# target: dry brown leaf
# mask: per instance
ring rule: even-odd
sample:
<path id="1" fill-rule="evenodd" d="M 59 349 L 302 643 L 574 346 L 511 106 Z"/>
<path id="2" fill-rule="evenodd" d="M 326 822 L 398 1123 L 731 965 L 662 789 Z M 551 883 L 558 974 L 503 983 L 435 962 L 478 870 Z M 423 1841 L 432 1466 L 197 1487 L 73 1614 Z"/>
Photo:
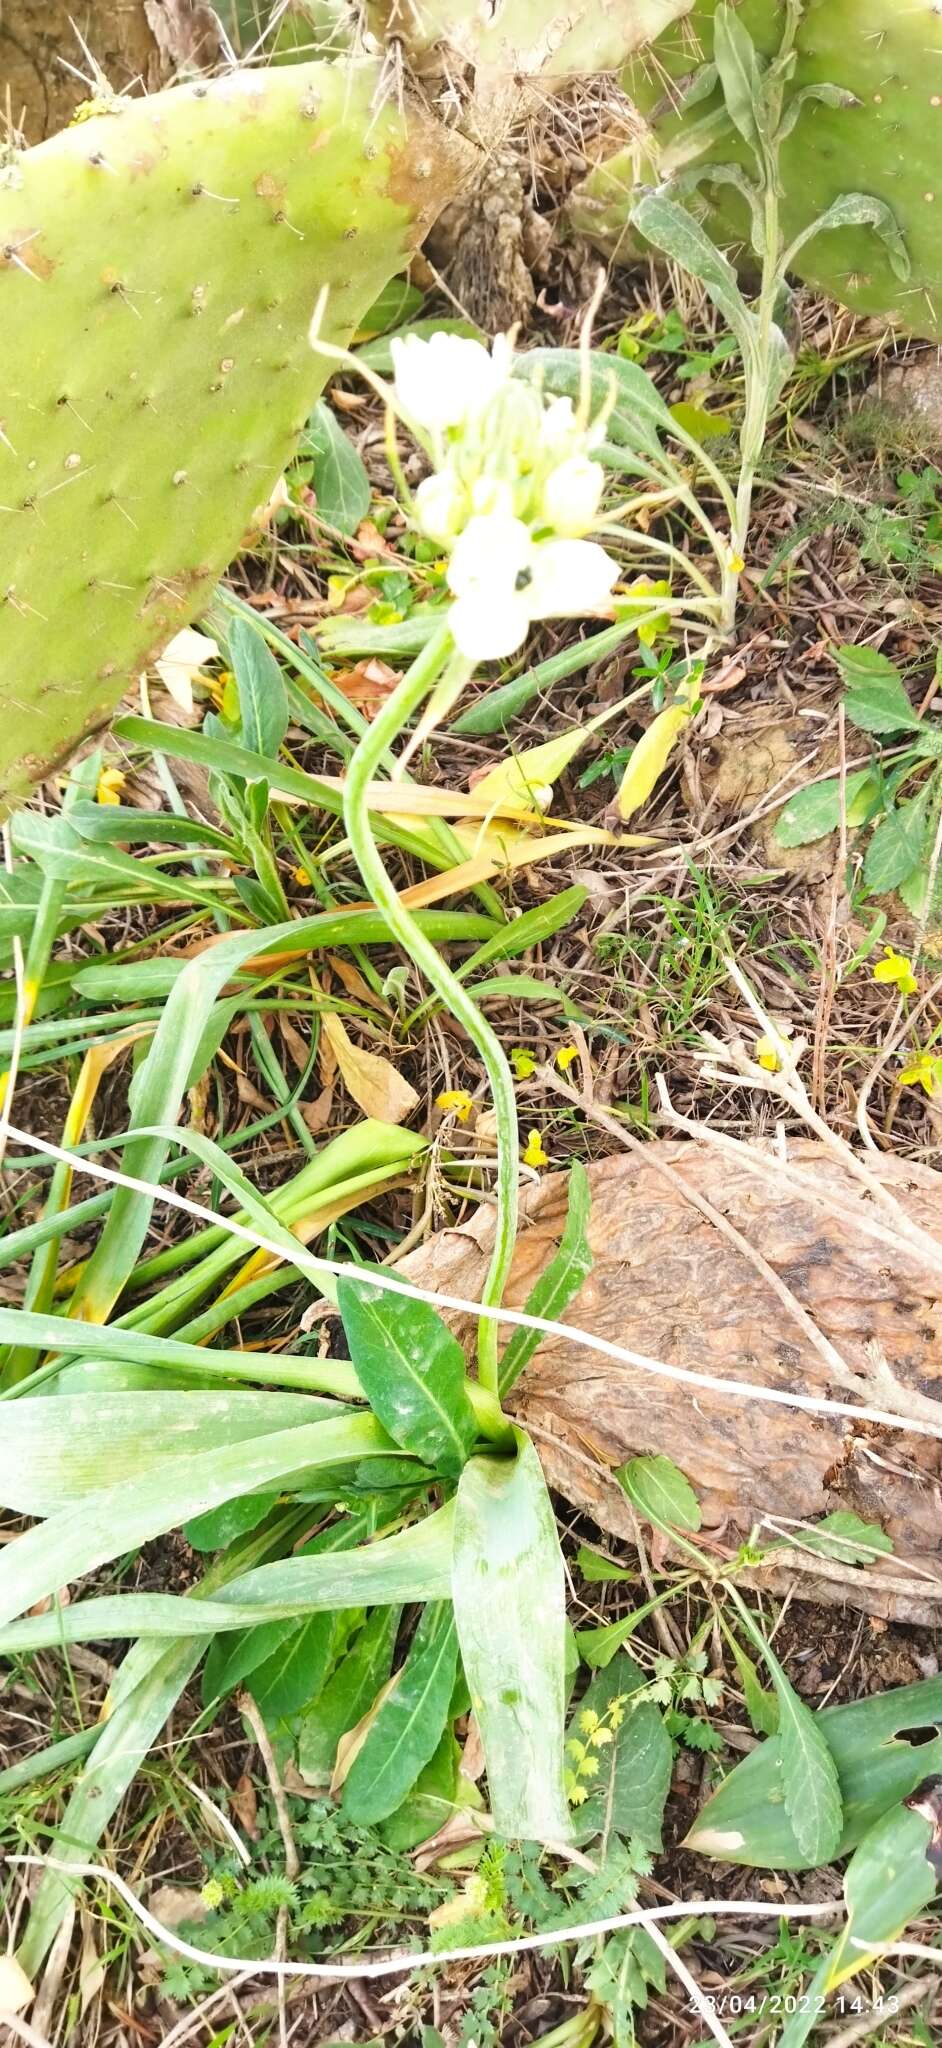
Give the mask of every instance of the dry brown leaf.
<path id="1" fill-rule="evenodd" d="M 252 1778 L 246 1773 L 242 1773 L 230 1797 L 232 1811 L 247 1835 L 254 1840 L 258 1837 L 257 1814 L 257 1793 Z"/>
<path id="2" fill-rule="evenodd" d="M 7 1953 L 0 1958 L 0 2009 L 12 2015 L 23 2011 L 33 2000 L 34 1988 L 15 1955 Z"/>
<path id="3" fill-rule="evenodd" d="M 468 1731 L 459 1769 L 460 1775 L 474 1784 L 481 1776 L 484 1769 L 485 1759 L 482 1739 L 476 1718 L 472 1715 L 469 1719 Z"/>
<path id="4" fill-rule="evenodd" d="M 324 1011 L 321 1020 L 322 1033 L 335 1056 L 339 1070 L 349 1094 L 366 1116 L 392 1124 L 404 1123 L 418 1106 L 419 1096 L 390 1060 L 355 1045 L 341 1019 L 335 1013 Z"/>
<path id="5" fill-rule="evenodd" d="M 303 1073 L 307 1064 L 310 1048 L 304 1036 L 283 1012 L 279 1017 L 279 1026 L 284 1043 L 298 1072 Z"/>
<path id="6" fill-rule="evenodd" d="M 446 1854 L 477 1842 L 490 1831 L 488 1816 L 469 1808 L 462 1808 L 452 1814 L 437 1832 L 417 1847 L 412 1859 L 418 1872 L 428 1871 Z"/>
<path id="7" fill-rule="evenodd" d="M 310 1133 L 316 1136 L 328 1126 L 332 1110 L 334 1089 L 332 1081 L 326 1084 L 312 1101 L 300 1105 L 301 1115 Z"/>
<path id="8" fill-rule="evenodd" d="M 105 1962 L 98 1952 L 95 1941 L 94 1924 L 89 1914 L 83 1911 L 81 1915 L 82 1945 L 79 1969 L 79 1984 L 80 2014 L 83 2018 L 103 1986 L 107 1972 Z"/>
<path id="9" fill-rule="evenodd" d="M 523 796 L 507 794 L 496 799 L 478 795 L 475 791 L 453 791 L 420 784 L 376 780 L 367 784 L 364 793 L 367 806 L 377 813 L 391 815 L 418 823 L 425 817 L 464 817 L 472 819 L 507 816 L 541 829 L 544 822 L 543 813 L 528 805 Z M 342 792 L 345 780 L 339 776 L 321 776 L 319 781 Z"/>
<path id="10" fill-rule="evenodd" d="M 315 1801 L 323 1797 L 322 1787 L 313 1787 L 301 1774 L 293 1759 L 289 1757 L 286 1762 L 282 1771 L 282 1781 L 284 1789 L 289 1795 Z"/>
<path id="11" fill-rule="evenodd" d="M 392 1011 L 389 1005 L 372 990 L 359 970 L 351 963 L 334 954 L 327 954 L 327 962 L 349 995 L 388 1016 L 392 1016 Z"/>
<path id="12" fill-rule="evenodd" d="M 148 1900 L 149 1911 L 171 1932 L 175 1932 L 180 1925 L 186 1922 L 200 1923 L 206 1919 L 210 1910 L 198 1889 L 168 1883 L 159 1887 L 152 1892 Z"/>
<path id="13" fill-rule="evenodd" d="M 361 661 L 351 668 L 332 672 L 332 680 L 351 704 L 362 711 L 368 718 L 375 715 L 401 679 L 400 674 L 377 656 Z"/>
<path id="14" fill-rule="evenodd" d="M 354 1761 L 364 1743 L 382 1704 L 399 1682 L 401 1671 L 393 1674 L 379 1692 L 370 1707 L 353 1729 L 340 1738 L 329 1790 L 331 1797 L 336 1797 L 342 1789 Z"/>

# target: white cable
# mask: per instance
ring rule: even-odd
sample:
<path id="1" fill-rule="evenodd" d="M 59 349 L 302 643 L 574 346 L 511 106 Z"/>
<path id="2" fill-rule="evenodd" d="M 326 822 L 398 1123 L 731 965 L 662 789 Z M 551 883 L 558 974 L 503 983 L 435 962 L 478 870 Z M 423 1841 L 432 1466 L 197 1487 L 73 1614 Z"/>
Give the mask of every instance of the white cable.
<path id="1" fill-rule="evenodd" d="M 697 1900 L 644 1909 L 506 1941 L 411 1954 L 352 1964 L 291 1961 L 274 1958 L 234 1958 L 196 1947 L 161 1924 L 118 1873 L 98 1863 L 72 1863 L 26 1854 L 9 1855 L 7 1863 L 57 1871 L 66 1877 L 97 1878 L 113 1887 L 151 1935 L 187 1959 L 221 1970 L 287 1978 L 301 1976 L 333 1979 L 381 1978 L 460 1961 L 475 1961 L 515 1956 L 523 1952 L 556 1946 L 655 1922 L 704 1916 L 810 1919 L 835 1916 L 844 1912 L 843 1900 L 790 1906 L 750 1900 Z"/>
<path id="2" fill-rule="evenodd" d="M 205 1223 L 221 1228 L 255 1248 L 267 1251 L 283 1262 L 289 1255 L 299 1269 L 309 1274 L 348 1278 L 442 1308 L 559 1337 L 641 1372 L 711 1392 L 819 1414 L 841 1414 L 857 1421 L 868 1421 L 906 1433 L 942 1439 L 942 1422 L 936 1424 L 900 1416 L 881 1409 L 826 1398 L 795 1394 L 742 1380 L 711 1376 L 653 1359 L 574 1326 L 501 1306 L 492 1306 L 414 1285 L 381 1269 L 365 1270 L 349 1262 L 330 1260 L 309 1252 L 301 1245 L 290 1255 L 284 1246 L 231 1217 L 224 1216 L 166 1187 L 159 1187 L 61 1147 L 10 1124 L 9 1136 L 86 1175 L 145 1195 Z M 68 1320 L 63 1318 L 63 1351 L 67 1350 Z M 180 1143 L 185 1144 L 185 1130 L 181 1130 Z"/>

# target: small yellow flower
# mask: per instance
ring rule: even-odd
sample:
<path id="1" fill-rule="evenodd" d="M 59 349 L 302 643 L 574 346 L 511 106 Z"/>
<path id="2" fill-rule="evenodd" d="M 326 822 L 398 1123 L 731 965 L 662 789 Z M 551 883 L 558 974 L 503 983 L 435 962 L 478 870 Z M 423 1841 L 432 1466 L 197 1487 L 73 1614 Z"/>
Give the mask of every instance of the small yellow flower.
<path id="1" fill-rule="evenodd" d="M 224 1888 L 218 1879 L 210 1878 L 202 1888 L 201 1897 L 204 1904 L 211 1911 L 216 1909 L 223 1903 L 225 1896 Z"/>
<path id="2" fill-rule="evenodd" d="M 462 1123 L 467 1122 L 473 1105 L 470 1093 L 464 1089 L 445 1090 L 435 1098 L 436 1106 L 445 1113 L 454 1113 Z"/>
<path id="3" fill-rule="evenodd" d="M 535 1072 L 537 1064 L 536 1057 L 523 1047 L 513 1047 L 510 1056 L 517 1079 L 522 1080 L 529 1078 Z"/>
<path id="4" fill-rule="evenodd" d="M 791 1028 L 785 1024 L 779 1024 L 776 1028 L 775 1034 L 764 1034 L 757 1039 L 755 1045 L 755 1054 L 758 1064 L 767 1071 L 775 1073 L 781 1070 L 783 1063 L 783 1048 L 792 1035 Z"/>
<path id="5" fill-rule="evenodd" d="M 942 1083 L 942 1057 L 932 1055 L 926 1050 L 917 1054 L 907 1067 L 901 1071 L 899 1078 L 903 1084 L 922 1087 L 928 1097 L 933 1097 L 937 1089 Z"/>
<path id="6" fill-rule="evenodd" d="M 525 1148 L 522 1155 L 523 1163 L 529 1167 L 536 1168 L 548 1166 L 550 1162 L 549 1157 L 544 1148 L 540 1132 L 536 1129 L 529 1131 Z"/>
<path id="7" fill-rule="evenodd" d="M 729 556 L 727 565 L 730 572 L 734 574 L 739 574 L 744 570 L 745 566 L 744 558 L 737 552 L 732 552 Z"/>
<path id="8" fill-rule="evenodd" d="M 873 967 L 873 978 L 876 983 L 895 985 L 900 994 L 911 994 L 916 992 L 918 984 L 912 968 L 912 961 L 907 957 L 896 952 L 890 947 L 885 947 L 885 957 Z"/>
<path id="9" fill-rule="evenodd" d="M 311 878 L 310 874 L 306 868 L 302 866 L 297 866 L 292 871 L 292 880 L 300 887 L 311 887 Z"/>
<path id="10" fill-rule="evenodd" d="M 569 1044 L 560 1048 L 555 1057 L 555 1063 L 561 1072 L 565 1072 L 579 1056 L 578 1048 L 573 1044 Z"/>
<path id="11" fill-rule="evenodd" d="M 118 806 L 120 802 L 120 795 L 125 786 L 126 778 L 123 772 L 115 767 L 104 767 L 99 775 L 96 793 L 96 800 L 99 805 L 108 806 Z"/>

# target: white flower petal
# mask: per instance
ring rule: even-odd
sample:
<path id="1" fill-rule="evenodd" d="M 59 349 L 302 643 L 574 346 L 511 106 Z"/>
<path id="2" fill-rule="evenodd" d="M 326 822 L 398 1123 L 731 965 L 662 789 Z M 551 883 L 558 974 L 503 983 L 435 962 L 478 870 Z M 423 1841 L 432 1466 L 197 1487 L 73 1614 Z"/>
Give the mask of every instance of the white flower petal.
<path id="1" fill-rule="evenodd" d="M 512 594 L 519 576 L 531 569 L 534 549 L 529 530 L 523 522 L 504 513 L 473 516 L 459 537 L 449 564 L 448 584 L 458 598 L 483 590 L 495 602 L 500 603 L 504 593 Z"/>
<path id="2" fill-rule="evenodd" d="M 532 619 L 585 615 L 606 608 L 619 573 L 618 565 L 597 542 L 578 539 L 561 539 L 541 543 L 532 550 L 532 580 L 525 594 Z"/>
<path id="3" fill-rule="evenodd" d="M 424 478 L 414 495 L 416 522 L 424 536 L 445 547 L 452 542 L 461 529 L 467 508 L 466 494 L 454 473 L 447 469 Z"/>
<path id="4" fill-rule="evenodd" d="M 580 453 L 569 458 L 552 471 L 545 483 L 542 495 L 542 508 L 546 520 L 561 537 L 577 538 L 587 534 L 595 523 L 604 483 L 604 473 L 600 465 Z"/>
<path id="5" fill-rule="evenodd" d="M 482 590 L 475 590 L 457 600 L 450 609 L 447 619 L 458 650 L 471 661 L 506 658 L 516 652 L 526 639 L 530 621 L 525 595 L 504 589 L 500 594 L 489 594 Z"/>
<path id="6" fill-rule="evenodd" d="M 218 658 L 219 650 L 215 641 L 191 628 L 184 628 L 173 637 L 158 660 L 154 664 L 155 671 L 171 698 L 186 712 L 193 711 L 192 681 L 206 663 Z"/>
<path id="7" fill-rule="evenodd" d="M 434 433 L 457 426 L 486 402 L 506 374 L 483 345 L 468 338 L 438 332 L 426 340 L 414 335 L 391 340 L 395 395 L 405 415 L 418 426 Z"/>

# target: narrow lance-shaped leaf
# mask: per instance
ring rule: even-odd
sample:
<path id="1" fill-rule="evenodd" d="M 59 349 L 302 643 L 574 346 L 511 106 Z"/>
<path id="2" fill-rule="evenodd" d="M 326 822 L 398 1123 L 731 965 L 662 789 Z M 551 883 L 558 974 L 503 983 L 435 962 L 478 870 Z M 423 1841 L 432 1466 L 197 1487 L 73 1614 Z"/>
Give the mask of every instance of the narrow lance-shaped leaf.
<path id="1" fill-rule="evenodd" d="M 327 1785 L 331 1780 L 339 1741 L 362 1719 L 389 1675 L 401 1612 L 399 1606 L 377 1607 L 329 1680 L 322 1693 L 304 1715 L 298 1734 L 298 1763 L 303 1776 L 313 1786 Z"/>
<path id="2" fill-rule="evenodd" d="M 570 1167 L 565 1225 L 557 1251 L 535 1283 L 526 1301 L 526 1313 L 556 1321 L 579 1291 L 592 1268 L 593 1258 L 587 1235 L 591 1201 L 588 1177 L 582 1162 L 574 1160 Z M 541 1332 L 519 1327 L 512 1335 L 502 1355 L 499 1374 L 500 1392 L 502 1398 L 510 1391 L 531 1359 L 541 1340 Z"/>
<path id="3" fill-rule="evenodd" d="M 255 1441 L 266 1434 L 306 1427 L 321 1419 L 338 1419 L 350 1413 L 338 1403 L 298 1394 L 220 1389 L 216 1391 L 162 1391 L 25 1397 L 8 1405 L 0 1438 L 0 1497 L 5 1507 L 33 1516 L 51 1516 L 100 1493 L 106 1477 L 110 1488 L 125 1486 L 132 1496 L 139 1483 L 182 1456 Z"/>
<path id="4" fill-rule="evenodd" d="M 372 1409 L 396 1443 L 445 1475 L 457 1476 L 469 1455 L 478 1431 L 465 1387 L 465 1360 L 460 1346 L 432 1305 L 371 1287 L 368 1280 L 339 1279 L 338 1304 L 356 1372 Z"/>
<path id="5" fill-rule="evenodd" d="M 425 1607 L 401 1675 L 382 1703 L 345 1781 L 342 1804 L 349 1818 L 359 1824 L 375 1824 L 396 1810 L 437 1748 L 445 1725 L 454 1684 L 458 1648 L 453 1612 L 449 1602 L 437 1602 Z"/>
<path id="6" fill-rule="evenodd" d="M 165 1644 L 137 1643 L 122 1664 L 107 1697 L 107 1716 L 99 1729 L 93 1755 L 75 1781 L 59 1827 L 48 1844 L 49 1858 L 65 1863 L 89 1859 L 138 1770 L 164 1726 L 197 1665 L 207 1638 Z M 32 1907 L 20 1955 L 28 1975 L 35 1975 L 79 1885 L 51 1868 L 43 1873 Z M 228 1577 L 264 1555 L 272 1539 L 255 1537 L 220 1561 L 190 1597 L 192 1605 L 220 1590 Z"/>
<path id="7" fill-rule="evenodd" d="M 758 142 L 759 134 L 757 122 L 761 106 L 762 80 L 755 46 L 747 30 L 725 0 L 721 0 L 714 18 L 714 58 L 727 110 L 734 125 L 745 141 L 751 145 Z"/>
<path id="8" fill-rule="evenodd" d="M 287 695 L 281 669 L 258 630 L 240 616 L 231 621 L 228 631 L 229 652 L 238 690 L 242 739 L 246 748 L 275 761 L 288 728 L 289 716 Z"/>
<path id="9" fill-rule="evenodd" d="M 566 1629 L 564 1568 L 554 1515 L 537 1453 L 522 1431 L 516 1430 L 517 1456 L 513 1462 L 475 1456 L 465 1467 L 457 1488 L 453 1596 L 462 1660 L 484 1745 L 491 1810 L 498 1833 L 513 1838 L 559 1841 L 569 1839 L 570 1823 L 563 1781 Z"/>
<path id="10" fill-rule="evenodd" d="M 755 345 L 755 318 L 745 304 L 732 266 L 689 212 L 658 190 L 644 195 L 633 208 L 632 221 L 645 237 L 702 283 L 734 333 L 745 357 L 752 357 Z"/>
<path id="11" fill-rule="evenodd" d="M 644 1683 L 643 1672 L 624 1651 L 593 1679 L 572 1719 L 569 1740 L 584 1746 L 599 1767 L 595 1776 L 583 1782 L 587 1795 L 574 1815 L 578 1840 L 587 1841 L 600 1835 L 606 1845 L 613 1833 L 629 1837 L 652 1850 L 662 1848 L 661 1826 L 672 1772 L 672 1745 L 660 1711 L 653 1701 L 643 1701 L 632 1708 L 632 1696 Z M 594 1748 L 586 1716 L 597 1719 L 612 1739 Z"/>

